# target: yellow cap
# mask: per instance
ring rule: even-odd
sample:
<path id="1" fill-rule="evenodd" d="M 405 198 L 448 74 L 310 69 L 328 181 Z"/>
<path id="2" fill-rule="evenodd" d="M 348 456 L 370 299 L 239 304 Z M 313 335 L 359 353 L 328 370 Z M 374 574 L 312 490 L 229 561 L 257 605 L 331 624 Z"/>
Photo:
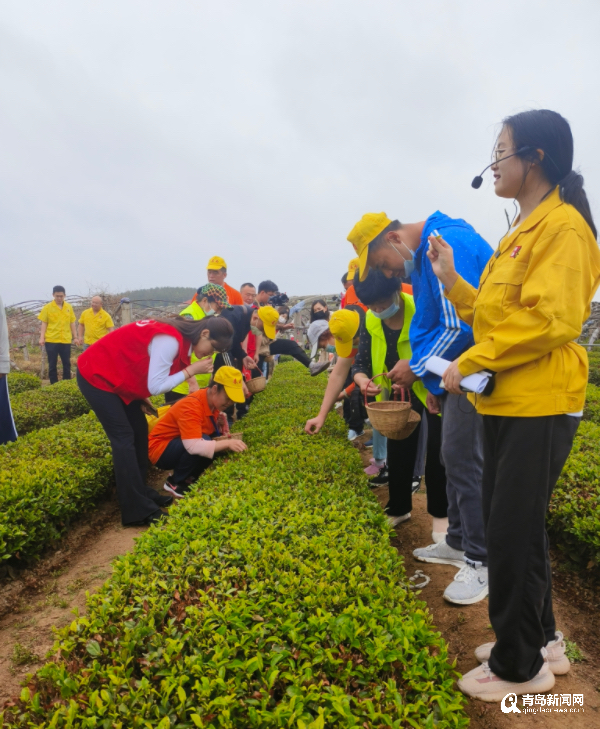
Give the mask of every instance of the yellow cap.
<path id="1" fill-rule="evenodd" d="M 360 282 L 366 278 L 369 269 L 367 263 L 369 242 L 370 243 L 392 222 L 383 211 L 382 213 L 366 213 L 361 219 L 353 228 L 348 236 L 348 240 L 353 246 L 359 257 L 359 268 Z"/>
<path id="2" fill-rule="evenodd" d="M 276 335 L 276 331 L 275 324 L 278 320 L 280 315 L 278 311 L 272 306 L 259 307 L 257 312 L 259 317 L 263 323 L 266 336 L 271 339 L 275 339 Z"/>
<path id="3" fill-rule="evenodd" d="M 350 281 L 353 280 L 357 269 L 359 268 L 359 258 L 357 257 L 351 260 L 348 265 L 347 279 Z"/>
<path id="4" fill-rule="evenodd" d="M 209 261 L 207 265 L 207 270 L 219 270 L 223 268 L 227 269 L 227 264 L 223 258 L 219 256 L 213 256 Z"/>
<path id="5" fill-rule="evenodd" d="M 356 311 L 344 309 L 335 312 L 330 316 L 329 325 L 329 329 L 335 340 L 335 345 L 338 356 L 345 358 L 350 357 L 353 346 L 353 341 L 358 331 L 360 324 L 360 316 Z"/>
<path id="6" fill-rule="evenodd" d="M 234 367 L 224 366 L 219 368 L 214 377 L 215 382 L 223 385 L 228 396 L 231 400 L 237 403 L 244 403 L 245 399 L 242 385 L 243 379 L 241 372 Z"/>

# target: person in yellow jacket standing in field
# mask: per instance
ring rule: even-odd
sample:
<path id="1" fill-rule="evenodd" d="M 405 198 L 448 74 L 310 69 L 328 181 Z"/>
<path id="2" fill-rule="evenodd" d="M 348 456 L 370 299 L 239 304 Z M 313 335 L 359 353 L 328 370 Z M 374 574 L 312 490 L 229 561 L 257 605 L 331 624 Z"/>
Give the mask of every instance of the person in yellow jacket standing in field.
<path id="1" fill-rule="evenodd" d="M 60 356 L 63 370 L 63 379 L 71 379 L 71 343 L 74 339 L 77 346 L 81 343 L 76 330 L 76 318 L 72 307 L 66 300 L 66 294 L 64 286 L 53 286 L 53 300 L 42 308 L 38 317 L 42 324 L 39 342 L 40 348 L 45 346 L 48 359 L 50 384 L 55 384 L 58 380 L 57 363 Z"/>
<path id="2" fill-rule="evenodd" d="M 83 349 L 85 349 L 114 329 L 114 323 L 109 313 L 103 309 L 103 301 L 101 296 L 97 295 L 91 298 L 91 308 L 84 310 L 79 319 L 78 333 L 79 339 L 84 341 Z"/>
<path id="3" fill-rule="evenodd" d="M 493 393 L 473 398 L 484 423 L 483 512 L 488 553 L 490 619 L 497 641 L 480 646 L 474 654 L 482 664 L 463 676 L 458 687 L 470 697 L 497 702 L 508 694 L 540 693 L 554 688 L 555 676 L 570 670 L 562 634 L 557 632 L 552 605 L 551 568 L 545 522 L 550 497 L 569 453 L 582 415 L 588 375 L 587 353 L 576 341 L 590 312 L 591 301 L 600 282 L 600 257 L 595 228 L 581 176 L 573 170 L 573 139 L 568 122 L 557 112 L 536 109 L 506 118 L 497 141 L 492 168 L 496 195 L 518 201 L 521 213 L 484 270 L 477 290 L 455 272 L 452 248 L 442 239 L 430 238 L 429 258 L 447 296 L 463 320 L 472 325 L 475 344 L 450 365 L 443 377 L 447 391 L 459 394 L 462 378 L 484 369 L 496 373 Z"/>

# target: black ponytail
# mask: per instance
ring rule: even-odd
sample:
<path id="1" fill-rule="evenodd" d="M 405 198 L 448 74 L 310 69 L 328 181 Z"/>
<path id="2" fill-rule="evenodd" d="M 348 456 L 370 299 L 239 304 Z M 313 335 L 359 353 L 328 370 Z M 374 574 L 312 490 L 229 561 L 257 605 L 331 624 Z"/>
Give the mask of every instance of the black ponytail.
<path id="1" fill-rule="evenodd" d="M 515 149 L 526 148 L 518 155 L 524 159 L 538 164 L 551 184 L 558 185 L 561 199 L 577 209 L 591 229 L 595 238 L 597 238 L 597 230 L 594 223 L 588 199 L 584 187 L 584 180 L 581 174 L 573 170 L 573 138 L 569 122 L 558 113 L 550 110 L 543 109 L 524 112 L 503 119 L 503 125 L 510 130 Z M 541 161 L 537 150 L 543 150 L 544 154 Z"/>

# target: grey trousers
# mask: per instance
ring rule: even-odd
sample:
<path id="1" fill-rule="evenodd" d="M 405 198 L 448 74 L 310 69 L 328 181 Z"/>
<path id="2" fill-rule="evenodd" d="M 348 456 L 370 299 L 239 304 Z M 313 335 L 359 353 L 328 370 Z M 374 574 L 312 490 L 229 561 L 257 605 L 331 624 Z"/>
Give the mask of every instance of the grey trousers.
<path id="1" fill-rule="evenodd" d="M 441 449 L 442 461 L 446 470 L 449 526 L 446 538 L 448 545 L 457 550 L 464 550 L 466 559 L 487 564 L 487 552 L 485 544 L 482 503 L 483 447 L 483 418 L 476 411 L 465 395 L 457 395 L 446 393 L 441 397 L 442 417 L 442 444 Z"/>

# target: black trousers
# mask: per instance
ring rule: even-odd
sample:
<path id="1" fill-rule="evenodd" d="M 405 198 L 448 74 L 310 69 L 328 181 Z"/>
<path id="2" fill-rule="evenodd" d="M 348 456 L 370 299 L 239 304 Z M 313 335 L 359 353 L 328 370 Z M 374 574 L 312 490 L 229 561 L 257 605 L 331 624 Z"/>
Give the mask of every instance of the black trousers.
<path id="1" fill-rule="evenodd" d="M 282 339 L 275 339 L 270 345 L 270 352 L 272 355 L 283 354 L 291 356 L 306 367 L 309 367 L 310 363 L 310 358 L 298 344 L 298 343 L 292 340 Z"/>
<path id="2" fill-rule="evenodd" d="M 146 418 L 141 409 L 141 401 L 134 401 L 127 405 L 115 394 L 103 391 L 90 384 L 78 371 L 77 380 L 79 388 L 100 422 L 111 444 L 117 494 L 120 507 L 123 525 L 143 520 L 158 509 L 157 501 L 159 494 L 145 483 L 148 464 L 148 426 Z"/>
<path id="3" fill-rule="evenodd" d="M 63 380 L 71 379 L 71 365 L 70 361 L 71 353 L 71 344 L 59 343 L 52 343 L 46 342 L 45 347 L 48 360 L 49 370 L 49 376 L 50 384 L 55 384 L 58 380 L 57 363 L 60 356 L 63 372 Z"/>
<path id="4" fill-rule="evenodd" d="M 387 462 L 389 477 L 389 501 L 386 507 L 386 514 L 399 517 L 412 511 L 412 484 L 421 424 L 404 440 L 387 439 Z M 427 493 L 427 509 L 429 514 L 437 518 L 447 517 L 447 499 L 445 470 L 440 461 L 441 427 L 441 417 L 430 415 L 417 398 L 411 395 L 413 407 L 423 417 L 428 417 L 428 436 L 425 478 Z"/>
<path id="5" fill-rule="evenodd" d="M 554 640 L 556 628 L 552 605 L 552 585 L 548 538 L 545 527 L 545 518 L 552 492 L 571 449 L 580 419 L 565 415 L 522 418 L 484 415 L 484 463 L 482 489 L 482 502 L 488 559 L 489 581 L 489 616 L 497 640 L 490 657 L 489 664 L 492 671 L 505 680 L 520 682 L 528 681 L 540 671 L 543 661 L 540 650 L 550 640 Z"/>
<path id="6" fill-rule="evenodd" d="M 356 386 L 348 398 L 343 399 L 343 416 L 349 429 L 353 430 L 358 433 L 362 432 L 364 428 L 364 421 L 367 417 L 366 410 L 364 404 L 363 396 L 358 386 Z"/>
<path id="7" fill-rule="evenodd" d="M 169 478 L 171 482 L 176 485 L 184 483 L 189 479 L 197 480 L 206 468 L 212 464 L 212 459 L 201 456 L 188 453 L 183 444 L 181 438 L 176 438 L 171 440 L 157 462 L 156 467 L 162 470 L 174 470 L 173 475 Z"/>

